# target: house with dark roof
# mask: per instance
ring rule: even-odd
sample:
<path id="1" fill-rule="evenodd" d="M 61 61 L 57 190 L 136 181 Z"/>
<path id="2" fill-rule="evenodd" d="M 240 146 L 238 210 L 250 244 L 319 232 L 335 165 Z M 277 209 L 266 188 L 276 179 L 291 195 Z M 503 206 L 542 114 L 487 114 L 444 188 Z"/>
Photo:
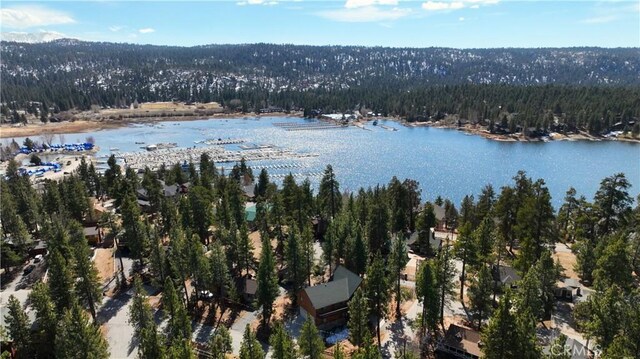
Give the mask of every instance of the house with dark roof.
<path id="1" fill-rule="evenodd" d="M 516 288 L 518 283 L 521 279 L 520 275 L 516 271 L 514 268 L 507 266 L 501 265 L 497 266 L 493 265 L 492 270 L 493 278 L 496 284 L 500 285 L 504 287 Z"/>
<path id="2" fill-rule="evenodd" d="M 362 278 L 342 266 L 338 266 L 335 271 L 331 281 L 303 289 L 298 294 L 298 301 L 300 308 L 300 314 L 304 317 L 313 317 L 317 327 L 324 330 L 346 324 L 348 312 L 348 303 L 351 298 L 362 282 Z"/>
<path id="3" fill-rule="evenodd" d="M 444 337 L 437 344 L 436 352 L 443 354 L 449 357 L 467 359 L 477 359 L 482 356 L 481 344 L 482 346 L 480 332 L 454 324 L 451 324 L 448 329 Z"/>
<path id="4" fill-rule="evenodd" d="M 443 242 L 442 238 L 436 237 L 435 232 L 435 228 L 430 228 L 429 233 L 423 233 L 419 231 L 416 231 L 411 234 L 407 240 L 406 245 L 412 250 L 416 252 L 421 254 L 432 255 L 437 253 L 442 248 Z M 427 240 L 429 246 L 427 248 Z"/>
<path id="5" fill-rule="evenodd" d="M 557 299 L 562 300 L 573 302 L 574 298 L 581 296 L 581 286 L 578 280 L 571 278 L 566 278 L 558 283 L 554 291 L 554 294 Z"/>

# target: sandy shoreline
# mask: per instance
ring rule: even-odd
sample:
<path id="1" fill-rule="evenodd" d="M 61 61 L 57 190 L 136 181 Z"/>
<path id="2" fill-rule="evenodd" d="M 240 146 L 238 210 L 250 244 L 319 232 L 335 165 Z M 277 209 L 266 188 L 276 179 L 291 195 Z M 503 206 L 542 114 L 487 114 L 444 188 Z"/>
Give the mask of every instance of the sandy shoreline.
<path id="1" fill-rule="evenodd" d="M 130 118 L 119 120 L 80 120 L 41 124 L 29 124 L 25 126 L 18 126 L 0 125 L 0 138 L 26 137 L 29 136 L 39 136 L 46 132 L 53 134 L 63 134 L 94 131 L 119 128 L 135 123 L 149 123 L 179 121 L 192 121 L 197 120 L 220 119 L 239 118 L 248 117 L 252 118 L 259 117 L 271 117 L 276 116 L 301 118 L 303 113 L 278 113 L 256 114 L 229 113 L 231 114 L 218 114 L 202 116 L 149 117 L 141 118 Z"/>
<path id="2" fill-rule="evenodd" d="M 301 111 L 294 113 L 277 113 L 255 114 L 231 113 L 197 116 L 152 117 L 136 118 L 130 118 L 119 120 L 80 120 L 41 124 L 31 124 L 24 126 L 16 126 L 0 125 L 0 139 L 18 137 L 39 136 L 46 132 L 53 134 L 63 134 L 94 131 L 119 128 L 135 123 L 150 123 L 176 121 L 187 121 L 217 119 L 268 117 L 278 116 L 282 117 L 303 118 Z M 491 134 L 486 129 L 469 126 L 461 127 L 437 123 L 411 123 L 398 118 L 391 118 L 406 127 L 429 127 L 456 130 L 472 135 L 481 136 L 491 140 L 505 142 L 542 142 L 565 141 L 622 141 L 636 143 L 640 143 L 640 139 L 621 137 L 615 137 L 607 138 L 592 136 L 586 133 L 564 135 L 556 133 L 552 134 L 547 141 L 537 138 L 528 138 L 520 134 L 507 135 Z"/>

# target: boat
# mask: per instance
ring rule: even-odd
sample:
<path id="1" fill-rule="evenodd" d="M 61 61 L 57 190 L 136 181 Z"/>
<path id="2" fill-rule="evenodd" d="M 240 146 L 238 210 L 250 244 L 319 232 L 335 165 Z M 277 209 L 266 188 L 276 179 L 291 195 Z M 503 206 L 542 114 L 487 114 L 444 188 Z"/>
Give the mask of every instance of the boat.
<path id="1" fill-rule="evenodd" d="M 136 141 L 135 144 L 145 144 L 145 142 L 143 141 Z"/>
<path id="2" fill-rule="evenodd" d="M 111 151 L 117 151 L 121 150 L 117 147 L 112 147 L 108 149 Z"/>
<path id="3" fill-rule="evenodd" d="M 378 120 L 374 120 L 373 122 L 373 126 L 377 126 L 378 124 Z"/>

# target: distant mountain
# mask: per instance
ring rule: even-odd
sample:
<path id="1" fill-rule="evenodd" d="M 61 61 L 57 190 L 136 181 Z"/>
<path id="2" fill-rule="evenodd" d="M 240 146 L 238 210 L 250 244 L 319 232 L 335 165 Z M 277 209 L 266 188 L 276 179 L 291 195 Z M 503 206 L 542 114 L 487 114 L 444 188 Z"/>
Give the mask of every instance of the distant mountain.
<path id="1" fill-rule="evenodd" d="M 0 33 L 0 38 L 4 41 L 10 42 L 29 43 L 29 44 L 38 43 L 49 42 L 60 39 L 67 38 L 67 36 L 58 32 L 46 31 L 34 33 L 16 32 L 4 32 Z"/>
<path id="2" fill-rule="evenodd" d="M 502 49 L 399 48 L 344 46 L 309 46 L 258 44 L 182 47 L 88 42 L 60 39 L 49 42 L 33 44 L 2 42 L 0 46 L 3 61 L 0 70 L 3 79 L 2 102 L 42 101 L 59 104 L 61 109 L 74 107 L 87 108 L 92 104 L 104 106 L 125 106 L 135 101 L 165 101 L 176 99 L 187 101 L 223 101 L 241 97 L 244 106 L 259 107 L 273 103 L 300 108 L 302 102 L 309 103 L 310 92 L 358 91 L 365 94 L 369 101 L 382 102 L 381 90 L 399 93 L 438 86 L 481 86 L 485 85 L 522 87 L 554 85 L 588 87 L 623 87 L 640 85 L 640 48 L 576 48 Z M 345 108 L 359 104 L 346 102 L 334 105 Z"/>

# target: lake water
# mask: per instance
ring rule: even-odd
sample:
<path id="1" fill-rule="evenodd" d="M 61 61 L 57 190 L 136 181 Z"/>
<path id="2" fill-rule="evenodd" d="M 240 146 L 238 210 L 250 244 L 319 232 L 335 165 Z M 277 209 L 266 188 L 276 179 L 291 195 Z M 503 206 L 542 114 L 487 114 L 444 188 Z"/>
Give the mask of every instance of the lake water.
<path id="1" fill-rule="evenodd" d="M 296 167 L 285 169 L 268 169 L 276 181 L 290 171 L 298 176 L 299 182 L 311 173 L 310 179 L 315 185 L 320 179 L 319 173 L 330 163 L 333 167 L 342 190 L 354 191 L 361 187 L 385 184 L 395 175 L 401 180 L 408 177 L 417 180 L 421 184 L 423 200 L 433 199 L 438 195 L 451 199 L 458 205 L 465 194 L 478 194 L 484 185 L 491 183 L 496 191 L 503 185 L 512 184 L 512 177 L 520 170 L 525 170 L 530 177 L 544 179 L 552 194 L 554 206 L 558 210 L 567 189 L 571 186 L 591 200 L 602 178 L 623 171 L 632 185 L 630 192 L 635 198 L 640 192 L 640 144 L 613 141 L 592 142 L 582 141 L 563 141 L 540 143 L 498 142 L 452 130 L 425 127 L 409 128 L 392 121 L 380 121 L 378 126 L 367 125 L 365 130 L 354 127 L 335 129 L 300 131 L 287 131 L 273 124 L 283 122 L 308 123 L 307 119 L 264 117 L 259 119 L 221 119 L 133 125 L 116 129 L 64 135 L 65 142 L 83 142 L 87 136 L 93 136 L 100 149 L 99 157 L 110 154 L 109 148 L 118 148 L 122 151 L 143 151 L 136 142 L 154 143 L 175 142 L 181 147 L 204 146 L 193 142 L 209 138 L 241 138 L 255 144 L 269 144 L 299 152 L 319 154 L 315 157 L 277 161 L 264 161 L 248 164 L 267 166 L 279 164 L 291 164 Z M 398 131 L 390 131 L 379 126 L 395 127 Z M 238 149 L 238 145 L 229 145 L 230 149 Z M 253 169 L 256 176 L 260 169 Z"/>

